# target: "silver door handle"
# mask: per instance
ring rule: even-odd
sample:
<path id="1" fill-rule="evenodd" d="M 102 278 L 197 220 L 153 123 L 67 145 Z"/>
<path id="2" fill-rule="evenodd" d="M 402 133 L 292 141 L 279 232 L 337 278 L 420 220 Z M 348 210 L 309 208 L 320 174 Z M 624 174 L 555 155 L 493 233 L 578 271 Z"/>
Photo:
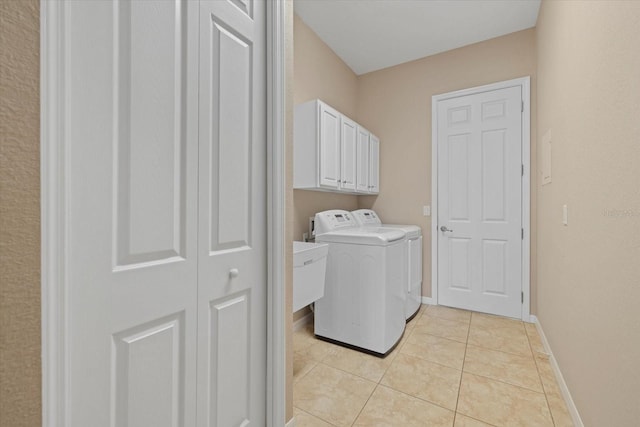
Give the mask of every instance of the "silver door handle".
<path id="1" fill-rule="evenodd" d="M 449 229 L 445 226 L 441 226 L 440 229 L 443 232 L 453 232 L 453 230 Z"/>

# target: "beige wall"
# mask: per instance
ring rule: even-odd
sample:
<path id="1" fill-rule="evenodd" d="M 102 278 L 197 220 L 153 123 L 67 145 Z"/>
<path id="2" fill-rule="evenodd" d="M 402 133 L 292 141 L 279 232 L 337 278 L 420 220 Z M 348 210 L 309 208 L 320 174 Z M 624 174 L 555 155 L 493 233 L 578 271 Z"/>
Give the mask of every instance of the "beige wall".
<path id="1" fill-rule="evenodd" d="M 0 302 L 0 427 L 35 427 L 41 424 L 40 266 L 39 141 L 39 2 L 35 0 L 23 1 L 0 1 L 0 136 Z"/>
<path id="2" fill-rule="evenodd" d="M 357 77 L 349 67 L 296 15 L 294 19 L 294 105 L 318 98 L 324 101 L 352 119 L 357 120 L 356 114 L 357 96 Z M 293 240 L 302 240 L 302 233 L 308 231 L 308 218 L 317 212 L 328 209 L 338 209 L 355 210 L 358 205 L 357 196 L 301 190 L 294 190 L 294 221 Z"/>
<path id="3" fill-rule="evenodd" d="M 538 130 L 539 140 L 550 129 L 552 137 L 552 183 L 538 188 L 538 316 L 585 426 L 636 426 L 640 419 L 640 54 L 640 2 L 570 2 L 544 1 L 538 18 L 537 37 L 538 73 Z M 562 204 L 569 207 L 569 225 L 562 226 Z"/>
<path id="4" fill-rule="evenodd" d="M 422 206 L 431 204 L 431 104 L 433 95 L 524 76 L 532 76 L 532 153 L 535 153 L 536 70 L 535 47 L 535 30 L 530 29 L 360 76 L 358 80 L 358 121 L 380 137 L 380 195 L 360 197 L 359 208 L 374 208 L 387 223 L 417 224 L 422 227 L 424 239 L 423 280 L 423 296 L 431 296 L 431 218 L 422 216 Z M 535 184 L 532 184 L 532 204 L 534 211 L 532 218 L 532 271 L 535 273 Z M 532 311 L 535 312 L 535 275 L 532 273 Z M 535 154 L 532 158 L 532 170 L 535 170 Z"/>

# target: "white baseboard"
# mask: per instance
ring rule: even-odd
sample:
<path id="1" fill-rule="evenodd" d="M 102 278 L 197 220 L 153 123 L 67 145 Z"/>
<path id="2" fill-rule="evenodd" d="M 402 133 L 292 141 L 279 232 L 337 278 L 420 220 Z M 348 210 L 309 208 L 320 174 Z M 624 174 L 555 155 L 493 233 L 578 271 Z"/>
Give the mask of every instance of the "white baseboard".
<path id="1" fill-rule="evenodd" d="M 421 299 L 422 304 L 435 305 L 437 305 L 436 304 L 433 298 L 429 297 L 426 297 L 422 296 Z"/>
<path id="2" fill-rule="evenodd" d="M 539 321 L 535 315 L 531 315 L 531 322 L 535 324 L 545 350 L 549 356 L 549 360 L 569 412 L 572 418 L 574 425 L 578 427 L 584 427 L 584 426 L 576 406 L 573 400 L 567 385 L 563 377 L 556 359 L 555 358 Z"/>
<path id="3" fill-rule="evenodd" d="M 296 423 L 295 421 L 295 417 L 291 417 L 293 418 L 287 422 L 285 426 L 286 427 L 295 427 Z"/>
<path id="4" fill-rule="evenodd" d="M 301 318 L 297 320 L 293 323 L 293 331 L 295 332 L 300 330 L 304 328 L 307 324 L 312 322 L 313 320 L 313 312 L 309 312 L 308 314 Z"/>

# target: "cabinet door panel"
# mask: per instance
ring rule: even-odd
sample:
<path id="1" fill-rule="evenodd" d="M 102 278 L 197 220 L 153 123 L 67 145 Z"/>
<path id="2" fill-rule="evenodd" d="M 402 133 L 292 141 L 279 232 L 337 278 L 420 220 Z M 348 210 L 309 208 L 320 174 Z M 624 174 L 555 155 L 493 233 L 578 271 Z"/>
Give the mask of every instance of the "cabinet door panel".
<path id="1" fill-rule="evenodd" d="M 319 134 L 320 140 L 319 152 L 320 154 L 319 163 L 320 176 L 319 183 L 321 187 L 338 188 L 340 177 L 340 113 L 324 104 L 320 104 L 319 111 L 320 117 Z"/>
<path id="2" fill-rule="evenodd" d="M 378 138 L 371 133 L 369 142 L 370 142 L 369 182 L 369 192 L 374 193 L 379 193 L 379 145 L 380 143 Z"/>
<path id="3" fill-rule="evenodd" d="M 357 133 L 358 127 L 356 123 L 342 115 L 341 122 L 341 174 L 340 189 L 347 191 L 356 191 L 356 155 Z"/>
<path id="4" fill-rule="evenodd" d="M 369 192 L 369 165 L 370 161 L 369 150 L 369 143 L 370 133 L 365 129 L 360 127 L 358 128 L 357 145 L 356 184 L 356 188 L 358 192 Z"/>

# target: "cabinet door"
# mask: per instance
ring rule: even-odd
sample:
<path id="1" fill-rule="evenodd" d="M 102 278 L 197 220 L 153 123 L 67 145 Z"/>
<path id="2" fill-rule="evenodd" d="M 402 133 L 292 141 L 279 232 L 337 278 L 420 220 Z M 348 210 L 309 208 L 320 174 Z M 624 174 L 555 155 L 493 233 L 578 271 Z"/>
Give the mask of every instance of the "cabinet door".
<path id="1" fill-rule="evenodd" d="M 371 134 L 369 141 L 370 147 L 369 178 L 369 183 L 368 187 L 370 193 L 379 193 L 379 144 L 380 144 L 379 140 L 375 135 Z"/>
<path id="2" fill-rule="evenodd" d="M 369 165 L 370 161 L 369 150 L 369 143 L 370 133 L 365 129 L 361 127 L 358 127 L 357 144 L 357 152 L 356 156 L 357 160 L 356 169 L 356 190 L 359 192 L 369 192 Z"/>
<path id="3" fill-rule="evenodd" d="M 319 115 L 320 119 L 319 128 L 319 169 L 320 173 L 319 182 L 320 187 L 331 188 L 339 188 L 340 174 L 340 123 L 341 115 L 335 110 L 325 104 L 319 103 Z"/>
<path id="4" fill-rule="evenodd" d="M 341 174 L 340 189 L 347 191 L 356 191 L 356 162 L 357 124 L 346 117 L 342 116 L 341 121 Z"/>

